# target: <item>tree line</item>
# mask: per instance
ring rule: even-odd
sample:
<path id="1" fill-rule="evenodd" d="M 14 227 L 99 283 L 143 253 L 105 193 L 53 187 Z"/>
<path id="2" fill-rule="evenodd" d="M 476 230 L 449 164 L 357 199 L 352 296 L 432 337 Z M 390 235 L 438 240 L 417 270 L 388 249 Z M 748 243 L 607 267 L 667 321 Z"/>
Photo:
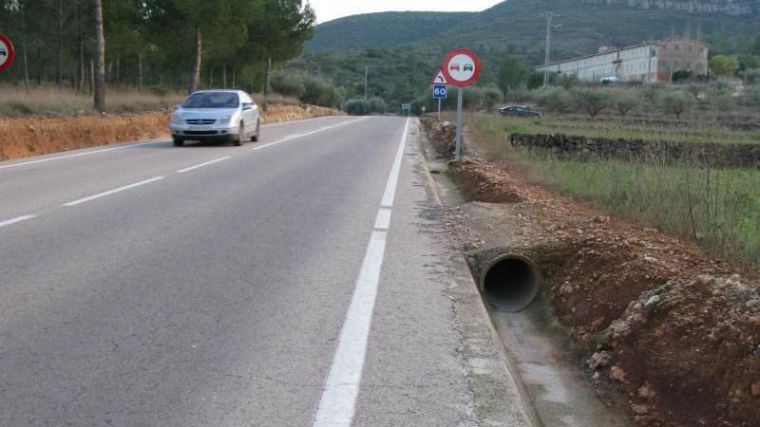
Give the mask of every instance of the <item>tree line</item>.
<path id="1" fill-rule="evenodd" d="M 32 87 L 52 82 L 59 88 L 69 87 L 79 91 L 98 92 L 96 86 L 99 74 L 110 87 L 133 87 L 141 90 L 146 87 L 176 88 L 185 86 L 191 92 L 201 87 L 243 87 L 250 91 L 261 90 L 267 92 L 273 67 L 300 54 L 305 41 L 312 37 L 316 17 L 312 8 L 301 0 L 0 0 L 0 30 L 13 40 L 17 51 L 16 64 L 0 78 L 7 82 Z M 99 62 L 99 47 L 103 48 L 103 57 Z"/>

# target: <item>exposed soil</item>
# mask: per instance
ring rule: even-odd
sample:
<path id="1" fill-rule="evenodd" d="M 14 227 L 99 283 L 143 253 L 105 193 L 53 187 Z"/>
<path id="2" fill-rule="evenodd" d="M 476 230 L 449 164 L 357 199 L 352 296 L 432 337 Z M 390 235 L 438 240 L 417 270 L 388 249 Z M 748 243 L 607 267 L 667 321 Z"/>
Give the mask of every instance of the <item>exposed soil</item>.
<path id="1" fill-rule="evenodd" d="M 171 111 L 123 115 L 88 115 L 44 117 L 40 116 L 27 116 L 15 118 L 0 118 L 0 160 L 5 160 L 59 152 L 108 144 L 160 137 L 167 137 Z M 330 115 L 339 115 L 343 113 L 328 108 L 312 106 L 270 105 L 262 111 L 262 122 L 271 123 Z"/>
<path id="2" fill-rule="evenodd" d="M 547 277 L 544 292 L 557 318 L 579 346 L 589 377 L 600 389 L 617 391 L 627 398 L 630 415 L 641 426 L 760 426 L 760 278 L 750 268 L 711 258 L 698 248 L 661 234 L 657 230 L 641 228 L 610 217 L 579 202 L 526 182 L 510 167 L 475 161 L 451 164 L 451 171 L 456 174 L 464 193 L 476 200 L 500 204 L 476 204 L 480 210 L 489 209 L 492 219 L 486 224 L 468 224 L 466 205 L 458 210 L 462 225 L 470 229 L 465 249 L 472 253 L 504 247 L 530 248 Z"/>

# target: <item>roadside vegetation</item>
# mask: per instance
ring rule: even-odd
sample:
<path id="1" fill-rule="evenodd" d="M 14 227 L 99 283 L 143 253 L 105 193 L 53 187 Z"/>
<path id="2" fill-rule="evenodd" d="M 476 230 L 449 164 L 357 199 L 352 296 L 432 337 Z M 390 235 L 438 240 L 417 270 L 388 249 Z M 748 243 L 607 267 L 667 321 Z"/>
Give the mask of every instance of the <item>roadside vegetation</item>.
<path id="1" fill-rule="evenodd" d="M 0 25 L 17 47 L 16 63 L 3 74 L 4 92 L 10 86 L 30 91 L 28 104 L 2 108 L 14 111 L 89 110 L 79 103 L 80 95 L 95 96 L 94 108 L 100 111 L 130 111 L 141 106 L 152 108 L 163 101 L 163 96 L 145 88 L 158 88 L 166 93 L 189 92 L 204 88 L 237 88 L 269 94 L 272 73 L 286 61 L 299 55 L 305 41 L 311 38 L 317 17 L 310 5 L 302 0 L 154 0 L 144 1 L 39 0 L 14 0 L 0 3 Z M 62 92 L 61 100 L 70 105 L 52 106 L 38 99 L 43 90 Z M 320 95 L 310 98 L 318 105 L 339 106 L 340 97 L 320 96 L 328 91 L 319 87 Z M 121 99 L 125 89 L 146 93 L 125 101 Z M 111 96 L 106 99 L 102 89 L 107 88 Z M 78 92 L 76 97 L 69 96 L 70 91 Z"/>
<path id="2" fill-rule="evenodd" d="M 589 158 L 561 159 L 548 150 L 536 149 L 513 150 L 508 141 L 510 133 L 567 131 L 585 135 L 595 132 L 605 133 L 610 129 L 614 130 L 616 137 L 647 138 L 645 127 L 623 127 L 613 121 L 604 123 L 596 121 L 570 122 L 556 117 L 530 121 L 481 115 L 471 116 L 470 123 L 479 135 L 477 139 L 492 158 L 514 166 L 534 182 L 555 188 L 568 195 L 585 200 L 618 216 L 699 244 L 721 258 L 742 260 L 760 265 L 760 168 L 718 168 L 695 162 L 671 162 L 661 158 L 643 162 L 632 162 L 594 157 Z M 752 142 L 752 134 L 728 133 L 701 137 L 691 136 L 692 140 L 712 141 L 730 134 L 746 143 Z M 649 138 L 672 137 L 679 134 L 679 129 L 661 129 L 660 133 L 653 133 Z"/>
<path id="3" fill-rule="evenodd" d="M 90 94 L 80 92 L 73 89 L 58 89 L 54 87 L 40 87 L 27 90 L 11 87 L 0 87 L 0 116 L 12 117 L 30 115 L 57 115 L 90 114 L 95 112 Z M 186 99 L 186 93 L 180 90 L 148 89 L 139 92 L 135 89 L 123 88 L 110 91 L 112 97 L 109 103 L 109 112 L 119 114 L 169 110 Z M 299 105 L 303 104 L 298 98 L 272 93 L 266 95 L 260 94 L 252 94 L 258 103 L 265 108 L 272 105 Z"/>

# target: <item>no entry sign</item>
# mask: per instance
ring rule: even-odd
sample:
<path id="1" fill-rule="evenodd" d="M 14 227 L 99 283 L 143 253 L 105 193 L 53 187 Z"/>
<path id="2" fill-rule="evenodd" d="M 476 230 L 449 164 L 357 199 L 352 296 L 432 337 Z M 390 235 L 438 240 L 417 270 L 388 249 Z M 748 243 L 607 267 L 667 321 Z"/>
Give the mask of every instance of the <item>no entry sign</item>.
<path id="1" fill-rule="evenodd" d="M 15 54 L 14 48 L 12 43 L 10 39 L 4 34 L 0 34 L 0 72 L 7 70 L 12 64 L 14 60 Z"/>
<path id="2" fill-rule="evenodd" d="M 461 87 L 470 86 L 476 82 L 481 72 L 481 65 L 478 57 L 472 50 L 459 48 L 454 50 L 448 54 L 444 61 L 442 70 L 445 78 L 449 84 Z"/>

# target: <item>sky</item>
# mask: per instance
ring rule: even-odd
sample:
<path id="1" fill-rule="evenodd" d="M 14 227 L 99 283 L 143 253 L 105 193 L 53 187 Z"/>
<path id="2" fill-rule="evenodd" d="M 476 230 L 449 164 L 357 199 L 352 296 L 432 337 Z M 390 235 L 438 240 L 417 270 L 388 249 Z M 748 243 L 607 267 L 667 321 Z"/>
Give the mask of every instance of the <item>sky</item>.
<path id="1" fill-rule="evenodd" d="M 480 11 L 488 8 L 504 0 L 310 0 L 311 5 L 315 9 L 319 23 L 321 23 L 341 17 L 357 14 L 390 11 Z"/>

